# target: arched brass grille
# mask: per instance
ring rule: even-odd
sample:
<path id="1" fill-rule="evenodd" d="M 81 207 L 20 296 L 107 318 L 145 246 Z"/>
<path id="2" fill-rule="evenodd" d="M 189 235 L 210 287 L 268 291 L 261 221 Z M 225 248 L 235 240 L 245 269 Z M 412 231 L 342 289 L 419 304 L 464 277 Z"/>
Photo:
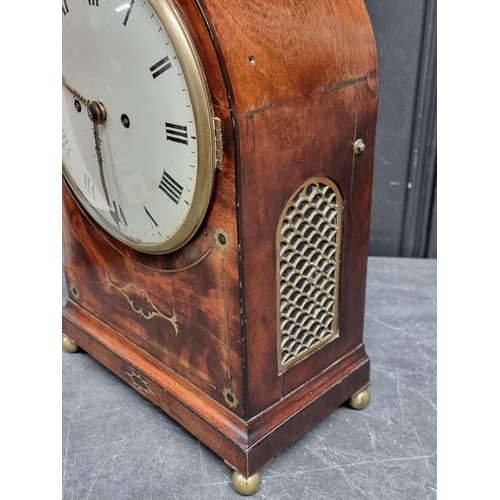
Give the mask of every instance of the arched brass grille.
<path id="1" fill-rule="evenodd" d="M 285 370 L 324 344 L 338 337 L 338 308 L 342 214 L 343 200 L 340 191 L 334 182 L 324 177 L 315 177 L 308 180 L 295 192 L 283 211 L 278 230 L 277 247 L 279 325 L 278 338 L 278 364 L 280 372 Z"/>

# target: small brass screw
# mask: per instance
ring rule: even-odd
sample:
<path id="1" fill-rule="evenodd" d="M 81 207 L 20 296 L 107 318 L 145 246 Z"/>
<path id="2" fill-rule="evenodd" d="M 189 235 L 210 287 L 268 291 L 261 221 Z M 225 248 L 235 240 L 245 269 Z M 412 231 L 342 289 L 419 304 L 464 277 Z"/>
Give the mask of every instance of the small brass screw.
<path id="1" fill-rule="evenodd" d="M 354 153 L 358 155 L 359 154 L 365 151 L 365 144 L 362 139 L 357 139 L 353 146 Z"/>

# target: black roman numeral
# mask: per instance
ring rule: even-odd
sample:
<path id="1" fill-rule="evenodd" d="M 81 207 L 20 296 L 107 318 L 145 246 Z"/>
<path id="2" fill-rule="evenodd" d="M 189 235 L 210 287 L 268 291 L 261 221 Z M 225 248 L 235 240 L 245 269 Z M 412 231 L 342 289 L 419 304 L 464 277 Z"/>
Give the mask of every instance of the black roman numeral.
<path id="1" fill-rule="evenodd" d="M 165 171 L 164 171 L 159 187 L 174 203 L 178 204 L 181 198 L 182 194 L 184 188 L 176 181 Z"/>
<path id="2" fill-rule="evenodd" d="M 158 224 L 152 216 L 146 207 L 143 204 L 143 207 L 147 215 L 150 222 L 152 228 L 158 227 Z"/>
<path id="3" fill-rule="evenodd" d="M 130 2 L 128 10 L 127 10 L 125 18 L 123 24 L 125 26 L 127 25 L 130 14 L 133 6 L 135 2 L 135 0 L 130 0 Z"/>
<path id="4" fill-rule="evenodd" d="M 69 142 L 63 129 L 62 131 L 62 147 L 63 149 L 66 153 L 66 157 L 69 158 L 71 152 L 71 148 L 67 147 Z"/>
<path id="5" fill-rule="evenodd" d="M 86 191 L 88 192 L 91 197 L 95 200 L 95 188 L 94 184 L 90 178 L 85 172 L 84 174 L 84 183 Z"/>
<path id="6" fill-rule="evenodd" d="M 183 144 L 188 146 L 187 126 L 183 126 L 169 123 L 165 122 L 166 130 L 166 139 L 175 142 Z"/>
<path id="7" fill-rule="evenodd" d="M 62 0 L 62 15 L 63 17 L 68 14 L 69 10 L 66 0 Z"/>
<path id="8" fill-rule="evenodd" d="M 155 79 L 167 70 L 171 68 L 172 67 L 169 59 L 168 56 L 167 56 L 162 59 L 152 66 L 151 65 L 150 70 L 152 73 L 153 78 Z"/>
<path id="9" fill-rule="evenodd" d="M 90 5 L 99 7 L 99 0 L 88 0 L 88 4 Z"/>

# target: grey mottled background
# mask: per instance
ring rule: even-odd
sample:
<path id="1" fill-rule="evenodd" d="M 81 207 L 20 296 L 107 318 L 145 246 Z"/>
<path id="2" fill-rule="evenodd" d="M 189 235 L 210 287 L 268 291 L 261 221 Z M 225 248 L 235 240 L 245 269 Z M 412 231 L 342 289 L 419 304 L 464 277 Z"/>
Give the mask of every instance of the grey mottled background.
<path id="1" fill-rule="evenodd" d="M 376 148 L 370 240 L 370 255 L 421 257 L 437 257 L 436 153 L 436 0 L 365 0 L 372 22 L 378 48 L 380 81 L 380 96 L 376 138 Z"/>

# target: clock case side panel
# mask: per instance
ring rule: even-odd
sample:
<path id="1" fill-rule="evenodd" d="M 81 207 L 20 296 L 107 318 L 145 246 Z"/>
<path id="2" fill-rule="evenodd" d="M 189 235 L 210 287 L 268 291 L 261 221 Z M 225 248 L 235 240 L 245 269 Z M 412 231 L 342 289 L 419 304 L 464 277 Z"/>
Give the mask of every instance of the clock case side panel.
<path id="1" fill-rule="evenodd" d="M 181 249 L 171 254 L 156 256 L 139 253 L 117 241 L 98 226 L 78 204 L 63 181 L 63 259 L 70 300 L 63 310 L 63 318 L 73 314 L 70 310 L 88 311 L 110 328 L 137 345 L 138 350 L 153 356 L 166 367 L 173 378 L 179 376 L 188 381 L 194 389 L 203 391 L 220 405 L 236 415 L 243 416 L 243 378 L 240 327 L 240 309 L 237 230 L 236 225 L 236 192 L 234 174 L 234 134 L 224 81 L 211 39 L 202 15 L 195 5 L 186 3 L 181 14 L 198 53 L 210 91 L 215 117 L 219 119 L 223 154 L 220 170 L 216 172 L 212 199 L 203 223 L 195 237 Z M 189 402 L 191 392 L 183 391 L 184 403 Z"/>
<path id="2" fill-rule="evenodd" d="M 307 1 L 292 5 L 286 0 L 234 1 L 228 9 L 222 0 L 210 1 L 198 0 L 216 37 L 216 43 L 231 93 L 237 137 L 238 228 L 241 246 L 243 301 L 243 341 L 244 345 L 247 409 L 246 415 L 255 436 L 264 436 L 265 421 L 274 420 L 270 427 L 276 427 L 293 416 L 290 402 L 298 392 L 303 391 L 302 405 L 312 404 L 304 388 L 314 380 L 333 378 L 334 365 L 345 375 L 351 374 L 356 379 L 322 407 L 330 411 L 369 384 L 369 370 L 356 368 L 369 366 L 363 342 L 363 324 L 375 126 L 378 100 L 378 73 L 376 47 L 370 20 L 363 1 L 312 2 Z M 319 176 L 331 178 L 339 187 L 344 197 L 344 209 L 340 304 L 340 336 L 318 349 L 283 373 L 279 372 L 277 360 L 277 279 L 275 242 L 280 215 L 291 195 L 306 179 Z M 357 157 L 352 149 L 356 138 L 362 138 L 366 145 L 365 151 Z M 326 414 L 319 411 L 301 426 L 307 428 Z M 342 360 L 350 356 L 356 359 L 355 363 L 343 364 Z"/>

